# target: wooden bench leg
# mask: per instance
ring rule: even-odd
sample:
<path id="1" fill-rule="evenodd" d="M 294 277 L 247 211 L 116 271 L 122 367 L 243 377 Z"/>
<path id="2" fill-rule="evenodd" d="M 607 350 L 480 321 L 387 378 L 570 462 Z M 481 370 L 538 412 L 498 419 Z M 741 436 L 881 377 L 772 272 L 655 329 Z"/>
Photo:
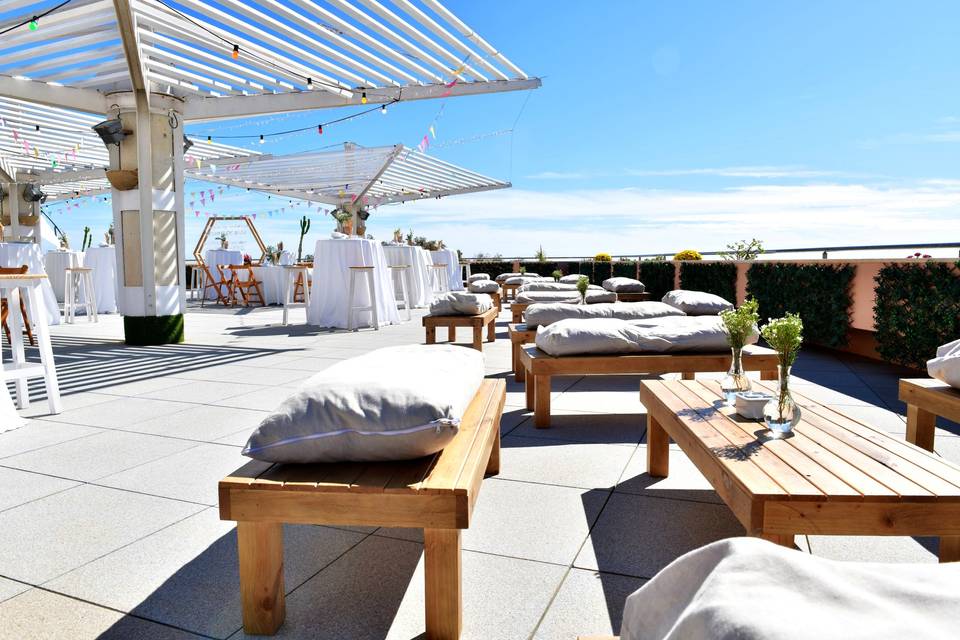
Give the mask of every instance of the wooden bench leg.
<path id="1" fill-rule="evenodd" d="M 462 627 L 462 601 L 461 586 L 462 578 L 461 549 L 461 531 L 457 529 L 424 529 L 425 612 L 426 626 L 426 639 L 431 640 L 459 640 Z"/>
<path id="2" fill-rule="evenodd" d="M 693 372 L 683 372 L 681 375 L 682 380 L 694 380 L 695 378 L 695 373 Z"/>
<path id="3" fill-rule="evenodd" d="M 496 429 L 495 429 L 492 449 L 485 472 L 486 475 L 497 475 L 500 471 L 500 462 L 501 440 L 499 422 Z"/>
<path id="4" fill-rule="evenodd" d="M 551 384 L 551 377 L 547 375 L 536 376 L 535 391 L 534 424 L 536 428 L 540 429 L 549 428 L 550 424 L 550 405 L 552 385 Z"/>
<path id="5" fill-rule="evenodd" d="M 647 421 L 647 462 L 648 474 L 652 477 L 667 477 L 669 473 L 669 436 L 656 419 L 648 412 Z"/>
<path id="6" fill-rule="evenodd" d="M 779 545 L 792 549 L 796 549 L 795 536 L 791 534 L 775 534 L 761 533 L 759 537 Z"/>
<path id="7" fill-rule="evenodd" d="M 939 542 L 939 560 L 941 563 L 950 562 L 956 562 L 960 561 L 960 536 L 942 536 Z"/>
<path id="8" fill-rule="evenodd" d="M 487 342 L 494 342 L 496 338 L 496 325 L 495 321 L 492 317 L 487 324 Z"/>
<path id="9" fill-rule="evenodd" d="M 476 323 L 472 328 L 472 344 L 473 348 L 479 351 L 482 351 L 483 335 L 483 329 L 482 324 Z"/>
<path id="10" fill-rule="evenodd" d="M 456 327 L 452 325 L 447 327 L 447 342 L 452 343 L 456 342 Z"/>
<path id="11" fill-rule="evenodd" d="M 511 347 L 511 366 L 514 373 L 515 379 L 518 383 L 523 381 L 523 373 L 520 364 L 519 354 L 521 345 L 517 342 L 512 342 Z"/>
<path id="12" fill-rule="evenodd" d="M 907 404 L 907 417 L 906 440 L 917 446 L 932 452 L 934 448 L 934 440 L 936 419 L 936 415 L 925 410 L 917 406 Z"/>
<path id="13" fill-rule="evenodd" d="M 436 326 L 432 325 L 428 325 L 426 328 L 426 344 L 436 344 Z"/>
<path id="14" fill-rule="evenodd" d="M 526 372 L 525 379 L 525 386 L 526 408 L 527 411 L 533 411 L 535 404 L 535 394 L 536 378 L 531 372 Z"/>
<path id="15" fill-rule="evenodd" d="M 761 380 L 778 380 L 778 372 L 774 369 L 772 370 L 762 370 L 760 373 Z"/>
<path id="16" fill-rule="evenodd" d="M 282 523 L 246 522 L 237 522 L 237 535 L 243 622 L 245 632 L 256 635 L 273 635 L 284 621 L 285 609 Z"/>

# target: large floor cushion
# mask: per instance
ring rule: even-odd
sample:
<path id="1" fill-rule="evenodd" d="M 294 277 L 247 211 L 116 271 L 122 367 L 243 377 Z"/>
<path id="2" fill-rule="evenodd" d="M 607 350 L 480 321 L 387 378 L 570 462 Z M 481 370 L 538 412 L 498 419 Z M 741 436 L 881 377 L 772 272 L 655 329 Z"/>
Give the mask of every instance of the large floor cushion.
<path id="1" fill-rule="evenodd" d="M 524 317 L 526 326 L 532 328 L 548 325 L 567 319 L 616 318 L 623 320 L 639 320 L 662 317 L 668 317 L 685 316 L 684 312 L 672 306 L 657 301 L 645 301 L 626 303 L 621 302 L 580 305 L 575 305 L 564 303 L 540 303 L 529 306 L 525 311 Z"/>
<path id="2" fill-rule="evenodd" d="M 730 310 L 735 307 L 732 303 L 717 295 L 700 291 L 682 290 L 673 290 L 666 294 L 661 301 L 684 311 L 688 315 L 716 315 L 723 311 Z"/>
<path id="3" fill-rule="evenodd" d="M 485 293 L 455 292 L 440 293 L 431 304 L 429 308 L 430 315 L 476 315 L 487 311 L 493 307 L 492 297 Z"/>
<path id="4" fill-rule="evenodd" d="M 558 356 L 691 352 L 719 352 L 729 349 L 725 328 L 719 317 L 701 317 L 679 316 L 627 321 L 614 318 L 582 320 L 578 319 L 562 320 L 537 330 L 536 345 L 548 355 Z M 752 342 L 758 339 L 753 335 Z"/>
<path id="5" fill-rule="evenodd" d="M 471 280 L 468 284 L 468 292 L 473 293 L 495 293 L 499 291 L 500 287 L 498 283 L 492 280 L 486 279 L 488 280 Z"/>
<path id="6" fill-rule="evenodd" d="M 520 293 L 516 296 L 516 302 L 523 304 L 556 302 L 576 304 L 580 302 L 580 293 L 575 291 L 532 291 Z M 616 301 L 616 293 L 600 290 L 592 289 L 587 291 L 586 300 L 586 304 L 611 303 Z"/>
<path id="7" fill-rule="evenodd" d="M 294 463 L 403 460 L 431 454 L 440 450 L 456 435 L 461 418 L 484 378 L 483 353 L 450 345 L 406 345 L 376 350 L 338 363 L 311 377 L 254 431 L 242 453 L 252 458 L 269 462 Z"/>
<path id="8" fill-rule="evenodd" d="M 850 640 L 902 639 L 927 640 L 956 637 L 960 628 L 960 563 L 938 564 L 893 564 L 833 561 L 752 538 L 737 538 L 716 542 L 681 556 L 627 598 L 621 631 L 621 640 L 822 640 L 829 637 Z"/>
<path id="9" fill-rule="evenodd" d="M 928 372 L 931 377 L 940 380 L 953 387 L 960 388 L 960 340 L 956 340 L 938 348 L 936 358 L 931 359 L 927 363 Z"/>
<path id="10" fill-rule="evenodd" d="M 538 280 L 530 282 L 524 282 L 521 287 L 516 292 L 520 294 L 530 291 L 577 291 L 576 284 L 562 283 L 544 279 L 546 280 Z M 594 285 L 588 285 L 588 290 L 602 291 L 604 288 Z"/>
<path id="11" fill-rule="evenodd" d="M 483 273 L 477 273 L 471 274 L 468 278 L 468 282 L 470 283 L 481 280 L 490 280 L 489 274 Z"/>
<path id="12" fill-rule="evenodd" d="M 645 283 L 635 279 L 624 277 L 613 277 L 604 280 L 602 286 L 605 290 L 621 293 L 645 293 Z"/>
<path id="13" fill-rule="evenodd" d="M 559 281 L 562 283 L 576 284 L 580 278 L 588 277 L 582 274 L 571 274 L 562 276 Z"/>
<path id="14" fill-rule="evenodd" d="M 542 281 L 550 281 L 551 279 L 535 274 L 522 274 L 522 275 L 510 277 L 503 281 L 504 284 L 513 285 L 524 285 L 528 283 Z"/>

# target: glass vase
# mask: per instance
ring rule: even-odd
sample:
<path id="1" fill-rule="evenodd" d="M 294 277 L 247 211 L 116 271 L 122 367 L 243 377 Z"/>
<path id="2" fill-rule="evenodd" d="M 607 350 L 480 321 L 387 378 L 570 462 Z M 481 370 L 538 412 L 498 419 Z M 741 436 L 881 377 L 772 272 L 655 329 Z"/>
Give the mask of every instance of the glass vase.
<path id="1" fill-rule="evenodd" d="M 734 406 L 736 393 L 751 390 L 751 383 L 744 370 L 742 364 L 742 348 L 734 347 L 731 350 L 732 356 L 730 369 L 720 383 L 725 405 L 728 406 Z"/>
<path id="2" fill-rule="evenodd" d="M 790 367 L 780 365 L 778 369 L 778 386 L 773 398 L 764 406 L 764 421 L 773 438 L 783 438 L 790 434 L 801 418 L 801 408 L 794 402 L 789 388 L 790 374 Z"/>

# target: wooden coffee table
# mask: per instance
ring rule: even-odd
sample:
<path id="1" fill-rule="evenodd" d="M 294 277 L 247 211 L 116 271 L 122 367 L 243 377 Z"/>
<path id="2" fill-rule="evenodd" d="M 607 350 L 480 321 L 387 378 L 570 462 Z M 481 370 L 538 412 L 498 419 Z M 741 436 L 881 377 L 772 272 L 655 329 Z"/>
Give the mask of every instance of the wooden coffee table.
<path id="1" fill-rule="evenodd" d="M 933 451 L 937 415 L 953 421 L 960 422 L 960 389 L 954 388 L 939 380 L 927 378 L 922 379 L 900 379 L 899 384 L 899 399 L 907 405 L 907 423 L 906 440 L 929 451 Z"/>
<path id="2" fill-rule="evenodd" d="M 642 380 L 639 395 L 648 413 L 647 447 L 649 475 L 656 477 L 668 476 L 668 444 L 672 438 L 690 458 L 750 534 L 792 547 L 794 534 L 940 536 L 940 562 L 960 561 L 960 468 L 923 449 L 794 393 L 803 415 L 791 438 L 769 440 L 764 424 L 739 417 L 733 408 L 720 406 L 720 389 L 717 381 L 662 381 Z M 755 389 L 773 392 L 775 382 L 754 383 Z"/>

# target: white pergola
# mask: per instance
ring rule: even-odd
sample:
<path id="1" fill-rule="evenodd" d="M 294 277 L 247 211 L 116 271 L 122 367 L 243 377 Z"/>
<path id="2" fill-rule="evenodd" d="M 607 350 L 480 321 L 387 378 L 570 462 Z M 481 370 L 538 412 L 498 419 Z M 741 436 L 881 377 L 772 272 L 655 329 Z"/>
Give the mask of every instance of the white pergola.
<path id="1" fill-rule="evenodd" d="M 511 184 L 451 164 L 401 145 L 365 148 L 349 143 L 339 150 L 302 153 L 282 156 L 261 155 L 222 161 L 206 160 L 199 166 L 187 166 L 186 176 L 201 180 L 339 206 L 376 206 L 413 200 L 508 188 Z"/>

